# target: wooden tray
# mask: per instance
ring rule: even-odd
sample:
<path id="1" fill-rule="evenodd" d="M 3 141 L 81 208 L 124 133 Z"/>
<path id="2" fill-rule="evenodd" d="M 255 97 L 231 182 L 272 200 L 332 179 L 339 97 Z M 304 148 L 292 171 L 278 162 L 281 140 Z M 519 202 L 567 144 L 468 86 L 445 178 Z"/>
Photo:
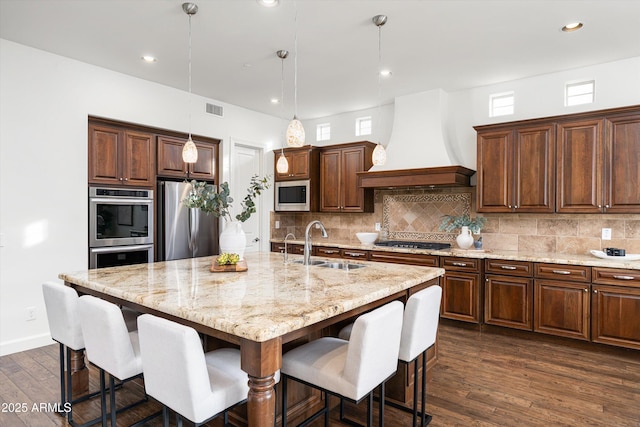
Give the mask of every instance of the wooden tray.
<path id="1" fill-rule="evenodd" d="M 237 264 L 233 265 L 219 265 L 216 261 L 216 257 L 213 257 L 212 262 L 210 269 L 211 272 L 219 273 L 220 272 L 241 272 L 249 270 L 247 266 L 246 260 L 240 260 Z"/>

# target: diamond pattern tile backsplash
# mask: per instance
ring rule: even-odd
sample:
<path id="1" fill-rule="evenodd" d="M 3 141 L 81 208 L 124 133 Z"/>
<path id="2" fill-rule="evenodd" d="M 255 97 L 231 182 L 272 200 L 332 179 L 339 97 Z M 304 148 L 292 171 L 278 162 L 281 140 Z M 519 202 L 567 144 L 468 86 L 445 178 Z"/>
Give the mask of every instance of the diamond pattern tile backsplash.
<path id="1" fill-rule="evenodd" d="M 439 193 L 427 194 L 392 194 L 383 196 L 383 230 L 389 239 L 416 240 L 441 241 L 452 241 L 455 235 L 438 230 L 444 215 L 456 215 L 469 214 L 471 209 L 471 193 Z"/>

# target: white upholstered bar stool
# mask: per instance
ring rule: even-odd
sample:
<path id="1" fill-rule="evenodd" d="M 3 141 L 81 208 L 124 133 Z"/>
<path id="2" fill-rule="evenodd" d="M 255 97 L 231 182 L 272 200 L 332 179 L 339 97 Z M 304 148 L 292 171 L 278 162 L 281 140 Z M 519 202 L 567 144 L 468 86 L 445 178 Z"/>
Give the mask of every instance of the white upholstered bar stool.
<path id="1" fill-rule="evenodd" d="M 42 284 L 42 288 L 50 331 L 52 339 L 59 343 L 59 360 L 61 407 L 67 410 L 67 421 L 73 426 L 78 426 L 73 419 L 73 405 L 90 398 L 99 395 L 99 391 L 90 393 L 73 400 L 72 396 L 71 351 L 83 351 L 85 347 L 77 309 L 79 297 L 75 289 L 53 281 L 49 281 Z M 82 425 L 87 426 L 99 422 L 100 417 Z M 66 381 L 65 378 L 65 364 L 66 366 Z"/>
<path id="2" fill-rule="evenodd" d="M 367 426 L 371 426 L 373 418 L 372 409 L 373 391 L 380 386 L 380 399 L 379 425 L 384 426 L 384 382 L 396 372 L 400 343 L 403 313 L 403 304 L 397 300 L 360 316 L 354 324 L 350 341 L 332 337 L 323 337 L 300 346 L 284 354 L 282 360 L 282 426 L 286 427 L 287 378 L 303 383 L 339 397 L 347 399 L 357 403 L 368 397 Z M 324 413 L 326 426 L 328 426 L 328 395 L 324 407 L 300 425 L 306 425 Z"/>
<path id="3" fill-rule="evenodd" d="M 227 412 L 229 408 L 245 401 L 249 390 L 247 374 L 241 370 L 240 350 L 227 348 L 204 353 L 198 334 L 193 328 L 148 314 L 138 317 L 138 327 L 146 393 L 163 405 L 164 426 L 169 426 L 167 406 L 177 413 L 177 426 L 182 426 L 182 416 L 198 426 L 224 413 L 224 426 L 228 425 Z"/>
<path id="4" fill-rule="evenodd" d="M 128 332 L 122 311 L 117 305 L 89 295 L 79 297 L 78 304 L 78 310 L 87 356 L 91 363 L 100 369 L 101 403 L 101 415 L 103 426 L 107 423 L 105 372 L 109 373 L 110 385 L 109 390 L 111 423 L 112 427 L 116 427 L 116 416 L 117 412 L 128 409 L 147 400 L 146 398 L 120 409 L 116 408 L 114 384 L 114 378 L 125 381 L 141 376 L 142 372 L 142 362 L 139 352 L 138 335 L 137 331 Z M 144 423 L 148 418 L 139 422 Z"/>
<path id="5" fill-rule="evenodd" d="M 427 350 L 435 344 L 439 320 L 440 306 L 442 295 L 442 290 L 440 286 L 435 285 L 429 287 L 414 294 L 408 300 L 405 308 L 399 355 L 399 360 L 407 364 L 414 362 L 413 427 L 420 417 L 420 426 L 428 425 L 432 417 L 426 413 L 426 385 L 427 381 L 426 362 Z M 418 411 L 418 358 L 422 354 L 421 401 L 421 412 Z M 340 338 L 349 340 L 352 333 L 353 323 L 342 329 L 339 334 Z M 390 402 L 386 403 L 402 410 L 408 411 L 407 407 Z"/>

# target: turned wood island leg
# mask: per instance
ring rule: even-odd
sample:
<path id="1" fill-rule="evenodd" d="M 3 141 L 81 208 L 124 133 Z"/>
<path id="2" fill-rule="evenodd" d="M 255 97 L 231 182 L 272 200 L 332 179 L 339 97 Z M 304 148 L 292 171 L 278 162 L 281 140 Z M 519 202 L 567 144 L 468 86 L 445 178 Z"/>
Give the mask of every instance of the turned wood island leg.
<path id="1" fill-rule="evenodd" d="M 241 339 L 241 367 L 249 376 L 249 390 L 247 404 L 248 427 L 265 427 L 274 425 L 276 400 L 274 374 L 280 369 L 282 360 L 282 347 L 280 337 L 264 342 L 256 342 L 245 339 Z"/>
<path id="2" fill-rule="evenodd" d="M 83 350 L 77 351 L 71 349 L 70 365 L 70 369 L 72 380 L 72 397 L 75 398 L 87 394 L 89 390 L 89 371 L 85 363 L 85 354 Z"/>

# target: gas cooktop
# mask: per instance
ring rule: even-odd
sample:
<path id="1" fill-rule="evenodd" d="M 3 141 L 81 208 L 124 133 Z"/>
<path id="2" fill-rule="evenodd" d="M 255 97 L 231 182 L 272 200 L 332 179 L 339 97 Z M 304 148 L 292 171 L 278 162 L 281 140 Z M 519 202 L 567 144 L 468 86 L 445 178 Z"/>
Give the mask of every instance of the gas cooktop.
<path id="1" fill-rule="evenodd" d="M 451 243 L 437 242 L 413 241 L 389 240 L 387 241 L 380 241 L 375 243 L 376 246 L 380 246 L 401 248 L 424 249 L 440 250 L 445 249 L 451 249 Z"/>

